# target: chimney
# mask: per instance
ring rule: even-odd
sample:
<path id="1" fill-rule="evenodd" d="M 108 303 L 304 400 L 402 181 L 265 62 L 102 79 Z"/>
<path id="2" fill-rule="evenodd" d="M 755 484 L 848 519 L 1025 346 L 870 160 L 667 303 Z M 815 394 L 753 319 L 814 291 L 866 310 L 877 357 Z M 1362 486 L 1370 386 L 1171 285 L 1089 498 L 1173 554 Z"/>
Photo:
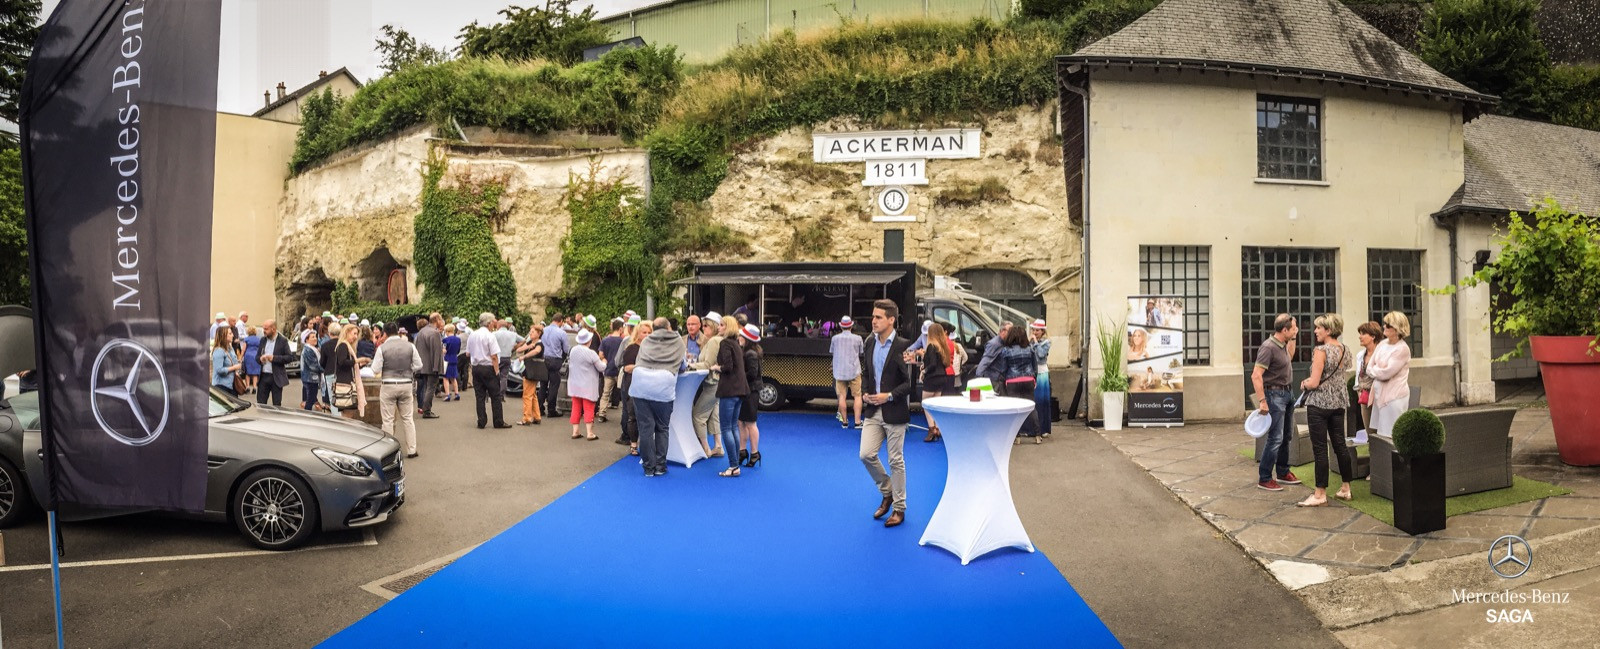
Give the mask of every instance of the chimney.
<path id="1" fill-rule="evenodd" d="M 264 106 L 270 106 L 272 102 L 270 89 L 269 91 L 264 91 Z"/>
<path id="2" fill-rule="evenodd" d="M 319 71 L 318 79 L 324 78 L 326 77 L 328 73 L 324 70 L 325 71 Z"/>
<path id="3" fill-rule="evenodd" d="M 279 82 L 276 87 L 277 89 L 277 98 L 280 100 L 284 98 L 286 93 L 286 88 L 285 83 Z"/>

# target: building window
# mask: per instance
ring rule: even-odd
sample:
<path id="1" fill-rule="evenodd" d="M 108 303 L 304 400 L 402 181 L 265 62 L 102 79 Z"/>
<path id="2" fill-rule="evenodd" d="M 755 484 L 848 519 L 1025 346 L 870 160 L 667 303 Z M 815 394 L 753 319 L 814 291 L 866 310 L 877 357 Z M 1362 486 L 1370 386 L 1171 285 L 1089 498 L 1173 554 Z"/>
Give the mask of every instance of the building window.
<path id="1" fill-rule="evenodd" d="M 1323 180 L 1320 127 L 1320 100 L 1263 95 L 1257 96 L 1258 178 L 1316 181 Z"/>
<path id="2" fill-rule="evenodd" d="M 1242 251 L 1242 328 L 1243 362 L 1248 367 L 1253 365 L 1257 350 L 1262 343 L 1273 334 L 1273 321 L 1278 314 L 1287 313 L 1295 317 L 1301 329 L 1293 362 L 1311 363 L 1315 343 L 1312 321 L 1318 315 L 1337 311 L 1336 251 L 1331 249 L 1313 249 L 1244 247 Z"/>
<path id="3" fill-rule="evenodd" d="M 1140 293 L 1148 295 L 1165 295 L 1182 296 L 1185 309 L 1184 328 L 1185 364 L 1206 365 L 1211 363 L 1210 295 L 1209 246 L 1140 246 Z"/>
<path id="4" fill-rule="evenodd" d="M 1423 252 L 1414 250 L 1393 250 L 1369 249 L 1368 254 L 1369 307 L 1371 320 L 1381 323 L 1383 315 L 1391 311 L 1398 311 L 1406 315 L 1410 324 L 1410 335 L 1407 341 L 1414 357 L 1421 357 L 1423 353 L 1424 331 L 1422 273 Z M 1346 330 L 1354 332 L 1354 326 L 1348 326 Z"/>

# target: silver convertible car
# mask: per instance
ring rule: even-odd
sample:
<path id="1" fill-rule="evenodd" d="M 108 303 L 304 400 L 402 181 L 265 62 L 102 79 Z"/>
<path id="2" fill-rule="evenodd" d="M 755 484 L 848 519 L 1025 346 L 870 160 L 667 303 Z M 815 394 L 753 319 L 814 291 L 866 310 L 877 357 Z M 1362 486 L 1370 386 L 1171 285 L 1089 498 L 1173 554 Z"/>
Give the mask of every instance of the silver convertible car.
<path id="1" fill-rule="evenodd" d="M 382 524 L 404 501 L 404 475 L 399 443 L 371 426 L 356 421 L 300 410 L 258 405 L 213 389 L 210 393 L 208 477 L 204 518 L 221 522 L 231 521 L 250 542 L 263 549 L 286 550 L 302 545 L 319 532 Z M 11 526 L 39 507 L 32 495 L 43 488 L 38 392 L 19 393 L 0 403 L 0 528 Z"/>

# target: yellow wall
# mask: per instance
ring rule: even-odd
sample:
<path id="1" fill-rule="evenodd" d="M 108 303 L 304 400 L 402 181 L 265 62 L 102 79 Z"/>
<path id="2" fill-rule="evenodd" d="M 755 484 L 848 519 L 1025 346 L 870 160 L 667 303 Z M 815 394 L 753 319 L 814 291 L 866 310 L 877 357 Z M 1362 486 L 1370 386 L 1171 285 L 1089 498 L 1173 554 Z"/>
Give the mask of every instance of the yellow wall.
<path id="1" fill-rule="evenodd" d="M 1206 245 L 1211 247 L 1211 365 L 1185 368 L 1187 419 L 1238 418 L 1243 406 L 1241 247 L 1250 246 L 1337 248 L 1337 306 L 1348 324 L 1345 344 L 1356 345 L 1354 327 L 1368 316 L 1367 249 L 1376 248 L 1423 250 L 1423 282 L 1429 288 L 1444 286 L 1450 279 L 1448 232 L 1430 219 L 1463 182 L 1461 113 L 1446 104 L 1308 82 L 1299 83 L 1164 71 L 1158 76 L 1136 72 L 1095 72 L 1090 85 L 1090 277 L 1091 322 L 1126 318 L 1126 296 L 1139 293 L 1139 245 Z M 1257 181 L 1256 92 L 1322 98 L 1324 183 L 1288 184 Z M 1425 403 L 1453 400 L 1450 298 L 1430 295 L 1425 298 L 1425 357 L 1413 361 L 1413 385 L 1424 376 Z M 1097 353 L 1090 363 L 1098 375 Z"/>
<path id="2" fill-rule="evenodd" d="M 232 316 L 243 310 L 251 314 L 250 324 L 258 326 L 276 312 L 274 281 L 279 209 L 289 162 L 298 129 L 297 125 L 219 112 L 217 129 L 212 255 L 211 313 L 222 311 Z"/>
<path id="3" fill-rule="evenodd" d="M 297 124 L 300 122 L 300 104 L 312 95 L 311 91 L 259 117 L 261 119 Z M 325 83 L 317 87 L 313 92 L 320 94 L 326 88 L 332 88 L 335 94 L 348 99 L 353 96 L 360 87 L 347 76 L 342 73 L 325 79 Z"/>

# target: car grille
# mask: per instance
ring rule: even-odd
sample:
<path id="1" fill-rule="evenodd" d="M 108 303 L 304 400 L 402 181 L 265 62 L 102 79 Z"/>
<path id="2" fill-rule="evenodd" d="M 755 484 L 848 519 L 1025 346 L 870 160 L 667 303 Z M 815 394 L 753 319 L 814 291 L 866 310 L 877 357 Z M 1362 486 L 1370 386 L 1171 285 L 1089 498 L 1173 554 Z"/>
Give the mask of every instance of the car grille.
<path id="1" fill-rule="evenodd" d="M 383 457 L 382 465 L 383 476 L 386 482 L 391 483 L 403 477 L 403 469 L 400 460 L 400 451 L 394 453 Z"/>

